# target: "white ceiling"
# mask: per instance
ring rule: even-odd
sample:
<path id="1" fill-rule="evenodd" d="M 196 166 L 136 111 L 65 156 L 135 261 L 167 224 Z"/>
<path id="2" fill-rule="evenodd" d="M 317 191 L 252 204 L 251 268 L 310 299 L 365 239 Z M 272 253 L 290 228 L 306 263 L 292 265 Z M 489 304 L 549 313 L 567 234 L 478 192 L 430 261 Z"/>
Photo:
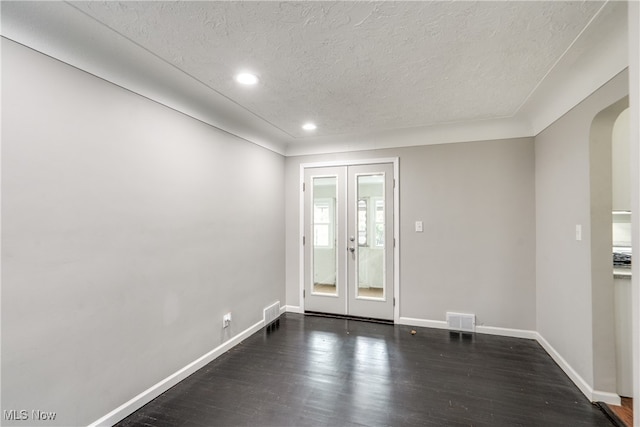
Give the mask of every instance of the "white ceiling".
<path id="1" fill-rule="evenodd" d="M 410 145 L 533 135 L 626 66 L 626 3 L 593 1 L 475 2 L 167 2 L 145 1 L 141 2 L 2 2 L 2 31 L 3 35 L 256 143 L 287 155 L 400 145 Z M 548 119 L 540 120 L 540 114 L 549 114 L 549 96 L 571 89 L 562 99 L 571 106 L 563 106 Z M 256 73 L 261 81 L 254 87 L 239 86 L 232 78 L 242 69 Z M 300 128 L 305 121 L 314 121 L 319 128 L 310 134 Z M 591 73 L 584 84 L 571 86 L 577 75 Z"/>
<path id="2" fill-rule="evenodd" d="M 121 34 L 291 135 L 299 138 L 306 136 L 300 125 L 306 120 L 315 120 L 319 126 L 317 135 L 330 135 L 398 128 L 511 116 L 601 7 L 600 3 L 527 2 L 509 3 L 453 3 L 389 2 L 385 3 L 343 2 L 339 3 L 295 2 L 290 3 L 204 2 L 171 3 L 159 2 L 96 3 L 73 4 Z M 232 77 L 241 69 L 253 70 L 260 76 L 261 86 L 248 89 L 237 84 Z"/>

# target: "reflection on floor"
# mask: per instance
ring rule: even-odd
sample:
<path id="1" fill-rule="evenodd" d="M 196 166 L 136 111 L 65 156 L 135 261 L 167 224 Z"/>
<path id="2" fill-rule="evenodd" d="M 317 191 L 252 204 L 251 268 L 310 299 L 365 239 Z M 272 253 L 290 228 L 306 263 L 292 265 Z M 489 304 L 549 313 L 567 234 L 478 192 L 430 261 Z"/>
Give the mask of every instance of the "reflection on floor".
<path id="1" fill-rule="evenodd" d="M 383 288 L 367 287 L 360 287 L 358 296 L 364 297 L 375 298 L 383 298 Z M 330 295 L 336 295 L 336 284 L 322 284 L 316 283 L 314 285 L 313 292 L 316 293 Z"/>

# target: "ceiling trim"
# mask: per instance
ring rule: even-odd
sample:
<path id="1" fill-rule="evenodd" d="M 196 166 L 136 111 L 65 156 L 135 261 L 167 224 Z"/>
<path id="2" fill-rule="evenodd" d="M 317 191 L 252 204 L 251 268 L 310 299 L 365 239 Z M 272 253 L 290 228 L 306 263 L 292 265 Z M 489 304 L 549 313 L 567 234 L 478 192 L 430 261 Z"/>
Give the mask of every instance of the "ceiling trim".
<path id="1" fill-rule="evenodd" d="M 498 119 L 401 129 L 370 133 L 305 139 L 288 145 L 285 156 L 295 156 L 316 154 L 341 153 L 345 152 L 442 144 L 525 137 L 533 136 L 533 131 L 528 121 L 514 118 Z"/>
<path id="2" fill-rule="evenodd" d="M 628 67 L 628 55 L 627 2 L 609 1 L 594 18 L 572 45 L 570 50 L 555 65 L 552 72 L 539 84 L 517 113 L 518 117 L 525 117 L 530 121 L 534 135 L 537 135 L 609 81 Z"/>
<path id="3" fill-rule="evenodd" d="M 171 65 L 75 8 L 63 2 L 3 2 L 1 33 L 4 37 L 150 99 L 231 134 L 280 154 L 284 154 L 287 140 L 290 136 L 202 83 Z M 81 42 L 71 34 L 87 34 Z"/>

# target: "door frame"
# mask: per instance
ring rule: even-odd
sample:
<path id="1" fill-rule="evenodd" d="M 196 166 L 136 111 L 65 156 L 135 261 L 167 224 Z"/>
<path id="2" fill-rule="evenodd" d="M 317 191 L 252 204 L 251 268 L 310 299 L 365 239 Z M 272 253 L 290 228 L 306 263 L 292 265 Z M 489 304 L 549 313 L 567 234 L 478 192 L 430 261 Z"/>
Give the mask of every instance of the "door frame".
<path id="1" fill-rule="evenodd" d="M 394 324 L 399 322 L 400 304 L 399 292 L 400 284 L 400 241 L 399 224 L 400 226 L 399 191 L 400 184 L 399 175 L 399 157 L 389 157 L 387 158 L 379 158 L 352 160 L 343 160 L 319 162 L 301 163 L 299 169 L 299 298 L 301 311 L 303 314 L 305 309 L 304 286 L 305 271 L 304 258 L 304 245 L 303 241 L 305 229 L 304 226 L 304 194 L 303 187 L 304 183 L 305 169 L 310 168 L 366 165 L 380 164 L 387 163 L 393 165 L 393 177 L 394 181 L 393 192 L 394 207 L 393 234 L 395 245 L 393 249 L 394 276 L 393 279 L 393 296 L 395 303 L 393 309 Z"/>

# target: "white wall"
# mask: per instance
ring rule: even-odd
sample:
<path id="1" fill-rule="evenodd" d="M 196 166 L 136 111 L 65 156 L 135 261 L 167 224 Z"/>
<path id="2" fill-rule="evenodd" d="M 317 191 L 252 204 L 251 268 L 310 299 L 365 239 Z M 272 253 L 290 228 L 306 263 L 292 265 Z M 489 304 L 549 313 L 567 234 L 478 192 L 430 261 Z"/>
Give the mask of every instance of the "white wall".
<path id="1" fill-rule="evenodd" d="M 535 331 L 535 288 L 534 155 L 532 138 L 438 145 L 311 156 L 286 157 L 286 257 L 287 305 L 299 307 L 299 246 L 300 242 L 299 217 L 299 164 L 318 161 L 400 157 L 400 317 L 444 321 L 446 310 L 476 313 L 480 325 Z M 424 233 L 415 233 L 413 223 L 418 220 L 424 221 Z"/>
<path id="2" fill-rule="evenodd" d="M 590 135 L 592 122 L 598 113 L 625 97 L 628 92 L 627 73 L 621 73 L 542 132 L 535 139 L 536 223 L 536 270 L 537 330 L 591 388 L 601 383 L 606 392 L 611 385 L 610 369 L 598 376 L 593 373 L 600 362 L 607 364 L 611 362 L 605 342 L 594 340 L 594 330 L 599 337 L 601 325 L 594 324 L 601 316 L 613 318 L 612 313 L 594 313 L 598 308 L 599 301 L 594 302 L 592 292 L 591 226 L 590 147 Z M 582 225 L 582 241 L 576 241 L 576 225 Z"/>
<path id="3" fill-rule="evenodd" d="M 3 39 L 2 55 L 2 409 L 57 411 L 56 420 L 45 425 L 87 425 L 263 318 L 262 309 L 276 300 L 284 301 L 284 238 L 283 157 L 234 137 L 55 60 Z M 222 314 L 233 312 L 232 327 L 222 331 Z"/>
<path id="4" fill-rule="evenodd" d="M 640 253 L 640 205 L 640 42 L 640 2 L 628 2 L 628 9 L 629 31 L 628 35 L 629 45 L 629 76 L 630 122 L 631 186 L 631 210 L 637 214 L 632 215 L 633 251 L 636 255 Z M 633 323 L 632 327 L 633 337 L 634 397 L 635 426 L 640 426 L 640 382 L 640 264 L 636 260 L 632 267 L 632 297 Z"/>
<path id="5" fill-rule="evenodd" d="M 631 193 L 630 186 L 631 182 L 630 171 L 631 164 L 630 159 L 629 109 L 627 107 L 619 116 L 615 122 L 613 130 L 612 141 L 612 176 L 613 198 L 613 210 L 620 211 L 631 211 L 631 206 L 630 197 Z"/>
<path id="6" fill-rule="evenodd" d="M 633 302 L 631 282 L 631 277 L 622 278 L 618 276 L 614 280 L 615 314 L 616 330 L 615 328 L 616 340 L 616 390 L 619 395 L 625 397 L 633 397 L 633 384 L 634 380 L 633 371 L 633 343 L 632 320 Z"/>

